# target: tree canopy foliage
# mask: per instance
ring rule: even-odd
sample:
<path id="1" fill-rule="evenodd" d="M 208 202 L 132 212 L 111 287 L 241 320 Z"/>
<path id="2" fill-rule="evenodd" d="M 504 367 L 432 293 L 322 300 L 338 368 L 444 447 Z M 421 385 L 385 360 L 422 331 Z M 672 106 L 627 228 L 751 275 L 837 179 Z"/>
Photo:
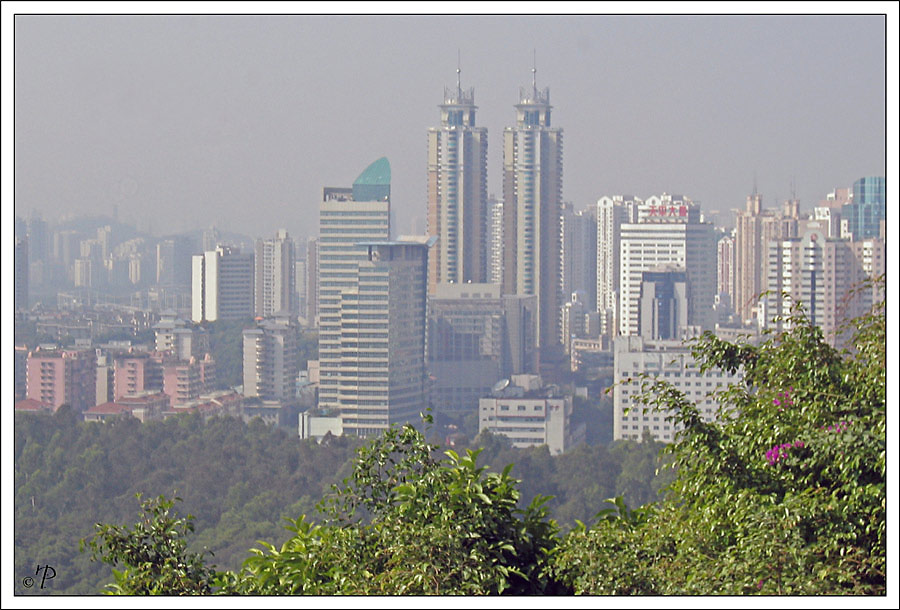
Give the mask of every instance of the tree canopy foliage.
<path id="1" fill-rule="evenodd" d="M 551 572 L 578 592 L 592 594 L 884 594 L 886 589 L 885 487 L 886 413 L 885 320 L 883 304 L 855 323 L 854 348 L 843 355 L 830 347 L 800 309 L 795 310 L 790 331 L 773 336 L 759 346 L 726 343 L 708 334 L 694 348 L 704 367 L 743 368 L 744 382 L 721 392 L 718 423 L 703 422 L 695 405 L 665 383 L 649 379 L 644 394 L 645 407 L 673 409 L 673 419 L 685 429 L 668 449 L 678 474 L 664 501 L 625 516 L 607 515 L 591 527 L 574 528 L 553 557 Z"/>
<path id="2" fill-rule="evenodd" d="M 281 518 L 311 511 L 324 493 L 344 475 L 342 470 L 360 443 L 353 438 L 334 438 L 323 444 L 298 439 L 295 433 L 271 427 L 257 420 L 246 423 L 237 418 L 217 417 L 205 421 L 200 415 L 186 415 L 142 424 L 132 417 L 115 418 L 107 423 L 84 422 L 65 406 L 54 414 L 15 414 L 15 573 L 33 576 L 36 564 L 53 566 L 57 574 L 49 587 L 42 591 L 24 589 L 20 578 L 16 580 L 17 594 L 95 594 L 108 579 L 108 570 L 78 551 L 79 540 L 92 532 L 95 523 L 124 523 L 136 511 L 135 493 L 151 498 L 177 495 L 183 499 L 176 510 L 196 515 L 194 530 L 187 539 L 191 553 L 211 549 L 215 563 L 222 568 L 237 569 L 257 539 L 282 541 L 288 537 Z"/>
<path id="3" fill-rule="evenodd" d="M 222 575 L 223 592 L 259 594 L 450 594 L 545 593 L 549 584 L 539 571 L 557 530 L 538 497 L 524 509 L 517 508 L 519 493 L 507 467 L 501 474 L 476 466 L 477 452 L 467 451 L 463 457 L 450 450 L 442 461 L 433 456 L 438 447 L 425 443 L 424 436 L 411 425 L 391 429 L 360 450 L 352 474 L 320 507 L 327 519 L 315 526 L 302 517 L 290 526 L 295 535 L 279 548 L 269 544 L 246 561 L 242 573 Z"/>
<path id="4" fill-rule="evenodd" d="M 171 510 L 196 515 L 188 540 L 190 552 L 213 551 L 205 560 L 223 569 L 238 569 L 257 539 L 280 544 L 290 536 L 281 518 L 307 514 L 316 518 L 315 505 L 334 483 L 350 472 L 358 439 L 335 437 L 322 444 L 299 440 L 291 430 L 269 428 L 258 421 L 246 424 L 237 419 L 187 416 L 143 424 L 127 416 L 104 424 L 82 422 L 65 407 L 54 415 L 18 413 L 15 419 L 15 557 L 17 573 L 33 573 L 37 564 L 54 566 L 57 574 L 48 593 L 80 594 L 97 592 L 108 579 L 103 565 L 78 552 L 78 540 L 90 534 L 96 522 L 125 523 L 138 505 L 133 499 L 138 492 L 151 499 L 176 494 L 184 499 Z M 671 477 L 668 471 L 655 476 L 656 460 L 661 444 L 624 441 L 607 446 L 583 447 L 562 456 L 551 456 L 546 448 L 514 449 L 505 437 L 485 434 L 468 448 L 481 451 L 477 461 L 498 474 L 508 464 L 515 463 L 511 475 L 518 479 L 518 508 L 524 508 L 544 492 L 555 496 L 544 505 L 564 531 L 578 520 L 589 520 L 606 497 L 621 494 L 636 505 L 658 498 L 658 491 Z M 18 593 L 36 593 L 20 587 Z"/>

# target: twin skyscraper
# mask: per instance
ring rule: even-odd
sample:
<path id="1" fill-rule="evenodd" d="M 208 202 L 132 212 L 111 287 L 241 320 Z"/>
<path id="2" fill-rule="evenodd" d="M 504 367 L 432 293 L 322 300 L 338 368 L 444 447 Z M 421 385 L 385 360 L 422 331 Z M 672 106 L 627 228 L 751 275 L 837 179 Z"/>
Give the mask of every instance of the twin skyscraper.
<path id="1" fill-rule="evenodd" d="M 477 126 L 474 89 L 463 90 L 458 79 L 456 89 L 446 88 L 441 110 L 441 126 L 428 129 L 427 232 L 438 239 L 429 263 L 429 292 L 433 294 L 438 283 L 484 283 L 499 279 L 504 294 L 537 295 L 539 308 L 538 333 L 540 347 L 548 347 L 559 343 L 560 281 L 560 215 L 562 207 L 562 129 L 552 126 L 549 88 L 538 90 L 533 70 L 532 86 L 520 88 L 515 127 L 506 127 L 503 133 L 502 204 L 502 212 L 498 213 L 489 206 L 487 183 L 487 129 Z M 492 244 L 500 256 L 491 257 Z"/>

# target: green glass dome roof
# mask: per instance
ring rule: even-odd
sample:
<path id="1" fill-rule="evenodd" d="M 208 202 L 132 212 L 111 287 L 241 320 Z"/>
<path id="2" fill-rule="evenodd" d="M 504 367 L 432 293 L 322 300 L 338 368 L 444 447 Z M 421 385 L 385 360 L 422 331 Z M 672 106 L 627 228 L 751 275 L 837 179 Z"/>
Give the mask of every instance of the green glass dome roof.
<path id="1" fill-rule="evenodd" d="M 358 177 L 353 185 L 353 198 L 357 201 L 381 201 L 390 199 L 390 186 L 391 174 L 390 163 L 386 157 L 382 157 L 370 164 Z"/>

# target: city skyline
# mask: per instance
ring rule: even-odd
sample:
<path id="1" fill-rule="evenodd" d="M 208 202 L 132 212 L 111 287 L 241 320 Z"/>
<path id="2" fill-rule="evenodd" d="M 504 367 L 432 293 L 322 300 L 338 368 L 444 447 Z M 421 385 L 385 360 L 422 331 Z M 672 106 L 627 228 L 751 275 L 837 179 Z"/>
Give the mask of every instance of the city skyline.
<path id="1" fill-rule="evenodd" d="M 488 194 L 502 195 L 502 130 L 514 125 L 518 88 L 533 83 L 550 89 L 554 123 L 566 132 L 562 198 L 581 210 L 606 195 L 686 194 L 706 211 L 724 212 L 726 223 L 755 187 L 769 208 L 796 194 L 805 211 L 835 188 L 846 188 L 861 176 L 886 175 L 887 145 L 893 154 L 896 142 L 888 139 L 885 118 L 897 99 L 886 87 L 886 18 L 878 15 L 573 15 L 413 16 L 297 15 L 31 16 L 15 18 L 15 214 L 25 216 L 35 211 L 51 222 L 64 210 L 74 215 L 113 215 L 157 236 L 210 226 L 259 238 L 282 226 L 299 239 L 317 235 L 316 213 L 323 187 L 341 183 L 376 157 L 390 160 L 397 235 L 426 227 L 427 128 L 435 126 L 444 87 L 455 85 L 474 90 L 479 122 L 488 132 Z"/>

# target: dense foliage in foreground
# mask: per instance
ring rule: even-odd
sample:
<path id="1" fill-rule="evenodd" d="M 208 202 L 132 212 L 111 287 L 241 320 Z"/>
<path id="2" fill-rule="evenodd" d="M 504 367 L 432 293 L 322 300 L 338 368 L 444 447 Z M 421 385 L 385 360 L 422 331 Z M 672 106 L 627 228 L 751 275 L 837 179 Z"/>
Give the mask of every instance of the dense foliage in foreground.
<path id="1" fill-rule="evenodd" d="M 886 583 L 886 414 L 885 319 L 883 306 L 857 322 L 852 354 L 841 355 L 824 342 L 820 331 L 797 312 L 793 331 L 774 337 L 759 347 L 729 344 L 707 335 L 695 348 L 707 366 L 744 369 L 745 384 L 732 387 L 721 395 L 720 424 L 703 423 L 695 406 L 663 384 L 648 380 L 644 399 L 649 407 L 672 407 L 686 432 L 668 450 L 679 473 L 664 502 L 624 516 L 607 516 L 592 527 L 573 530 L 550 561 L 550 572 L 584 594 L 884 594 Z"/>
<path id="2" fill-rule="evenodd" d="M 96 523 L 128 523 L 137 508 L 136 492 L 149 498 L 177 495 L 184 500 L 171 510 L 196 515 L 187 550 L 196 553 L 207 549 L 215 555 L 206 558 L 221 570 L 237 570 L 259 539 L 279 545 L 290 537 L 282 519 L 314 514 L 317 501 L 353 469 L 351 461 L 362 441 L 346 437 L 332 438 L 322 444 L 298 439 L 296 432 L 229 417 L 203 418 L 192 414 L 143 424 L 128 416 L 105 423 L 83 422 L 65 407 L 54 414 L 15 414 L 15 552 L 16 594 L 89 594 L 98 592 L 109 579 L 108 567 L 78 552 L 78 540 L 91 533 Z M 618 441 L 606 446 L 584 446 L 560 456 L 551 456 L 547 448 L 514 449 L 505 437 L 482 434 L 470 446 L 481 449 L 478 462 L 499 473 L 508 463 L 513 463 L 522 508 L 543 492 L 555 496 L 545 506 L 564 530 L 591 517 L 607 497 L 622 494 L 629 503 L 640 504 L 657 499 L 659 490 L 672 479 L 669 470 L 656 475 L 661 444 Z M 52 565 L 57 575 L 44 589 L 23 587 L 23 577 L 33 576 L 37 565 Z"/>
<path id="3" fill-rule="evenodd" d="M 107 423 L 85 422 L 65 407 L 53 414 L 15 414 L 15 588 L 16 594 L 95 594 L 109 578 L 109 570 L 78 551 L 78 540 L 89 534 L 97 522 L 127 523 L 136 510 L 135 494 L 139 492 L 151 497 L 176 494 L 184 499 L 178 510 L 195 514 L 195 533 L 188 542 L 192 551 L 213 550 L 215 563 L 222 568 L 238 569 L 248 550 L 259 539 L 283 542 L 290 534 L 284 530 L 282 517 L 312 511 L 323 494 L 349 471 L 343 471 L 360 443 L 350 438 L 334 438 L 323 444 L 301 441 L 288 431 L 271 427 L 256 419 L 248 424 L 237 418 L 217 417 L 206 421 L 199 415 L 186 415 L 142 424 L 132 417 L 117 418 Z M 37 565 L 52 565 L 57 576 L 42 590 L 22 586 L 24 576 L 33 576 Z"/>
<path id="4" fill-rule="evenodd" d="M 492 473 L 476 465 L 477 451 L 435 459 L 433 446 L 412 426 L 393 430 L 360 449 L 351 476 L 319 505 L 327 519 L 316 525 L 301 517 L 291 524 L 292 537 L 280 546 L 266 544 L 247 559 L 239 572 L 212 573 L 178 541 L 186 531 L 149 525 L 155 535 L 138 537 L 138 544 L 172 551 L 161 559 L 110 545 L 128 539 L 129 531 L 100 525 L 90 544 L 95 557 L 121 567 L 112 590 L 135 593 L 151 592 L 160 575 L 158 561 L 168 564 L 168 593 L 221 592 L 243 594 L 750 594 L 884 594 L 886 578 L 885 502 L 886 436 L 885 318 L 882 307 L 858 322 L 853 355 L 841 355 L 824 342 L 820 332 L 798 314 L 792 331 L 773 337 L 761 346 L 733 345 L 706 335 L 695 347 L 704 367 L 743 368 L 746 382 L 722 392 L 719 423 L 703 422 L 696 406 L 667 384 L 648 379 L 644 396 L 647 408 L 666 408 L 685 429 L 669 449 L 678 475 L 663 501 L 630 511 L 621 499 L 599 513 L 594 524 L 561 534 L 539 496 L 525 508 L 518 507 L 519 491 L 508 470 Z M 165 499 L 145 504 L 147 515 L 169 518 Z"/>

